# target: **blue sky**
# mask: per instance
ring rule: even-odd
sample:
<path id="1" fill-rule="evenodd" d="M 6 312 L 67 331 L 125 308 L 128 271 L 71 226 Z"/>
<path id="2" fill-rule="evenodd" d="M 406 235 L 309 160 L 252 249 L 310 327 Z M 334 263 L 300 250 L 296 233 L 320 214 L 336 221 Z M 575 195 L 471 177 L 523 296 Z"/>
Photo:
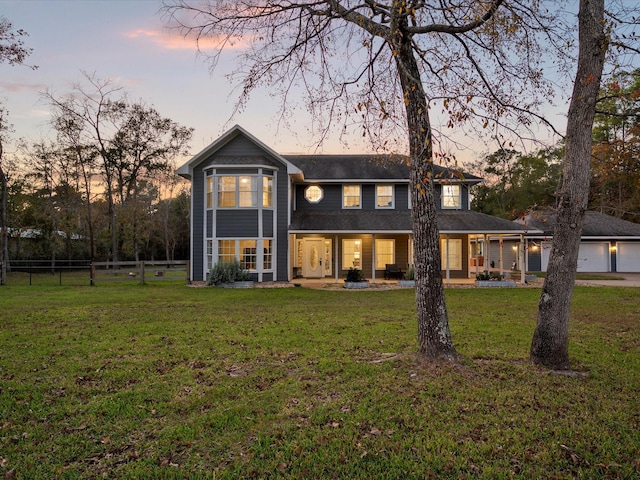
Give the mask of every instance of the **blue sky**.
<path id="1" fill-rule="evenodd" d="M 277 116 L 279 103 L 265 91 L 254 96 L 242 113 L 229 120 L 237 97 L 223 75 L 233 64 L 233 52 L 224 55 L 215 74 L 210 74 L 208 64 L 196 54 L 195 44 L 168 30 L 158 12 L 160 0 L 0 0 L 0 14 L 13 23 L 14 27 L 28 32 L 25 42 L 34 52 L 26 61 L 39 67 L 36 71 L 23 66 L 0 65 L 0 100 L 9 111 L 9 120 L 16 130 L 12 137 L 36 140 L 49 136 L 49 107 L 40 92 L 49 90 L 59 97 L 69 92 L 72 84 L 83 80 L 82 70 L 102 79 L 111 79 L 128 91 L 130 99 L 154 106 L 160 114 L 195 130 L 190 153 L 195 154 L 237 122 L 279 153 L 312 153 L 315 145 L 306 133 L 311 126 L 304 114 L 303 104 L 296 112 L 293 131 L 278 125 Z M 460 161 L 472 160 L 498 147 L 481 144 L 475 146 L 467 136 L 470 148 L 458 155 Z M 360 141 L 360 133 L 357 129 L 349 139 L 351 153 L 364 152 L 369 148 Z M 335 153 L 348 150 L 333 137 L 322 145 L 322 153 Z M 567 105 L 560 103 L 560 108 L 553 113 L 555 123 L 562 129 Z"/>
<path id="2" fill-rule="evenodd" d="M 191 151 L 194 155 L 237 122 L 280 153 L 305 153 L 311 150 L 309 138 L 305 137 L 306 128 L 301 127 L 299 132 L 292 132 L 282 127 L 278 130 L 276 118 L 278 103 L 267 95 L 256 96 L 244 111 L 228 123 L 236 96 L 221 73 L 212 76 L 204 60 L 196 55 L 195 44 L 167 30 L 158 12 L 160 2 L 155 0 L 113 0 L 109 1 L 87 0 L 22 0 L 18 1 L 0 0 L 0 14 L 8 19 L 16 28 L 29 32 L 24 44 L 34 50 L 27 63 L 39 66 L 35 71 L 23 66 L 0 65 L 0 100 L 5 104 L 15 131 L 12 137 L 36 140 L 49 136 L 49 108 L 39 92 L 49 89 L 59 96 L 69 92 L 72 84 L 83 80 L 82 71 L 94 73 L 97 78 L 114 80 L 130 94 L 130 99 L 152 105 L 163 115 L 183 125 L 195 128 Z M 336 142 L 323 145 L 325 153 L 338 152 L 343 148 Z M 222 59 L 230 64 L 233 58 L 229 55 Z"/>

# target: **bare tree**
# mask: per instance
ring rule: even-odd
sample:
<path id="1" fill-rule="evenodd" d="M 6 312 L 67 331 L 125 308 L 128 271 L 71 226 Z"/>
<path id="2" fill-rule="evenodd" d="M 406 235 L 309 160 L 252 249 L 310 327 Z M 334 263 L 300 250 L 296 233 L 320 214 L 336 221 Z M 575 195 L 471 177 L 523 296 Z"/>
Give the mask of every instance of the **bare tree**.
<path id="1" fill-rule="evenodd" d="M 508 136 L 532 137 L 529 127 L 534 119 L 545 121 L 534 112 L 552 93 L 552 86 L 542 75 L 544 60 L 541 44 L 562 64 L 566 47 L 555 33 L 564 25 L 556 9 L 546 10 L 539 1 L 473 0 L 442 0 L 428 3 L 420 0 L 329 0 L 323 1 L 217 0 L 194 2 L 176 0 L 163 5 L 169 24 L 181 28 L 185 35 L 194 37 L 202 48 L 214 42 L 210 65 L 215 67 L 224 51 L 238 51 L 239 67 L 229 76 L 240 83 L 238 109 L 242 109 L 252 92 L 265 86 L 282 97 L 281 119 L 286 122 L 288 108 L 297 89 L 306 99 L 321 143 L 333 127 L 340 131 L 356 123 L 370 140 L 385 148 L 395 147 L 388 139 L 401 138 L 410 155 L 419 352 L 426 359 L 455 359 L 442 283 L 432 165 L 447 155 L 440 147 L 452 130 L 465 124 L 508 143 Z M 440 128 L 432 128 L 432 116 L 441 122 Z"/>
<path id="2" fill-rule="evenodd" d="M 11 129 L 7 119 L 7 111 L 2 107 L 0 107 L 0 285 L 4 285 L 6 276 L 7 263 L 9 259 L 8 252 L 8 233 L 6 205 L 7 205 L 7 184 L 6 175 L 2 168 L 2 159 L 4 152 L 4 148 L 5 134 Z M 22 38 L 28 35 L 25 31 L 21 29 L 15 30 L 12 24 L 5 18 L 0 15 L 0 63 L 8 62 L 11 65 L 23 65 L 27 57 L 32 53 L 32 49 L 24 46 L 24 42 Z M 36 69 L 36 66 L 31 66 L 32 69 Z"/>
<path id="3" fill-rule="evenodd" d="M 31 48 L 25 47 L 23 37 L 29 36 L 27 32 L 21 29 L 15 30 L 11 22 L 4 17 L 0 16 L 0 63 L 6 62 L 12 65 L 24 65 L 25 60 L 32 52 Z M 37 69 L 37 66 L 29 66 L 33 69 Z"/>
<path id="4" fill-rule="evenodd" d="M 7 264 L 9 260 L 8 247 L 7 203 L 7 197 L 8 193 L 7 184 L 7 178 L 3 167 L 4 145 L 4 139 L 6 132 L 10 127 L 7 124 L 7 111 L 2 107 L 0 107 L 0 285 L 4 285 L 6 281 Z"/>
<path id="5" fill-rule="evenodd" d="M 570 366 L 568 346 L 568 331 L 571 301 L 576 274 L 578 253 L 589 193 L 592 144 L 592 131 L 599 89 L 609 40 L 606 30 L 604 0 L 581 0 L 578 17 L 579 31 L 579 48 L 578 65 L 568 114 L 563 169 L 563 181 L 558 200 L 557 216 L 548 268 L 539 303 L 537 324 L 532 341 L 530 355 L 532 362 L 557 370 L 568 370 Z"/>
<path id="6" fill-rule="evenodd" d="M 133 214 L 132 250 L 137 258 L 136 201 L 140 179 L 153 175 L 157 171 L 166 170 L 176 156 L 185 154 L 193 129 L 181 126 L 169 119 L 161 117 L 156 110 L 141 103 L 129 103 L 120 88 L 108 80 L 97 79 L 94 75 L 84 74 L 89 86 L 76 85 L 71 94 L 65 97 L 58 97 L 49 91 L 44 95 L 53 108 L 52 124 L 59 134 L 59 140 L 75 151 L 83 173 L 86 192 L 90 191 L 91 177 L 97 162 L 108 207 L 111 243 L 111 261 L 118 262 L 121 251 L 121 223 L 118 217 L 125 209 L 126 204 L 131 203 Z M 91 211 L 89 217 L 91 223 Z"/>

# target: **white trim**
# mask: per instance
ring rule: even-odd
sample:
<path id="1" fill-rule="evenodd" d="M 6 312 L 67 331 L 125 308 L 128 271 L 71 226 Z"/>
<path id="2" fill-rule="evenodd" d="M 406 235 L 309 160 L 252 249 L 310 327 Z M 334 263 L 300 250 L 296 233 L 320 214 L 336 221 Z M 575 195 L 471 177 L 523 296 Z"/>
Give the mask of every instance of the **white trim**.
<path id="1" fill-rule="evenodd" d="M 176 170 L 177 174 L 189 179 L 193 176 L 193 169 L 202 161 L 212 155 L 218 150 L 241 134 L 246 137 L 257 146 L 272 156 L 281 163 L 287 166 L 287 172 L 292 175 L 302 175 L 303 173 L 298 167 L 257 138 L 239 125 L 235 125 L 221 136 L 190 159 Z M 233 167 L 248 168 L 244 165 L 234 165 Z"/>
<path id="2" fill-rule="evenodd" d="M 375 193 L 374 197 L 375 207 L 376 210 L 395 210 L 395 185 L 386 183 L 386 184 L 380 183 L 382 184 L 375 184 L 374 189 L 374 193 Z M 379 187 L 391 187 L 391 200 L 390 205 L 386 206 L 380 206 L 378 199 L 379 199 L 378 190 Z"/>
<path id="3" fill-rule="evenodd" d="M 347 210 L 362 210 L 363 198 L 362 185 L 357 183 L 344 183 L 342 186 L 342 209 Z M 359 196 L 358 194 L 359 202 L 358 206 L 345 206 L 345 187 L 358 187 L 359 191 Z"/>

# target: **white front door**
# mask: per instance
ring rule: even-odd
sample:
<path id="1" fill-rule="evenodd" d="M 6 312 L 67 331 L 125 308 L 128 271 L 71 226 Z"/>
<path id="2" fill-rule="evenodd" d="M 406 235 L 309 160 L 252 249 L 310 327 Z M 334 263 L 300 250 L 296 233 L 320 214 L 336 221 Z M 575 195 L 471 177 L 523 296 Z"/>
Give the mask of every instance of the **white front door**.
<path id="1" fill-rule="evenodd" d="M 320 238 L 316 238 L 312 239 L 305 239 L 303 253 L 303 277 L 308 278 L 322 278 L 324 269 L 323 267 L 325 246 L 324 245 L 324 239 Z"/>

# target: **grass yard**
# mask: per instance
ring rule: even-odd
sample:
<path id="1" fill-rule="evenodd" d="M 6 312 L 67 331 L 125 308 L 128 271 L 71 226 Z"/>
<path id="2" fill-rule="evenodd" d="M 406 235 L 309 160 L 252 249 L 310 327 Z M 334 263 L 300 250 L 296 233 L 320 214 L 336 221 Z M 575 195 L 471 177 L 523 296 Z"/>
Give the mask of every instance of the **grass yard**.
<path id="1" fill-rule="evenodd" d="M 151 285 L 109 284 L 95 286 L 0 286 L 0 479 L 221 479 L 254 478 L 370 479 L 483 478 L 563 479 L 640 478 L 640 289 L 577 287 L 575 292 L 570 351 L 574 368 L 586 374 L 582 378 L 554 375 L 527 363 L 529 345 L 534 327 L 539 289 L 446 289 L 454 342 L 463 359 L 459 365 L 421 365 L 415 361 L 416 332 L 413 290 L 329 291 L 300 288 L 237 290 L 189 287 L 168 282 Z"/>

